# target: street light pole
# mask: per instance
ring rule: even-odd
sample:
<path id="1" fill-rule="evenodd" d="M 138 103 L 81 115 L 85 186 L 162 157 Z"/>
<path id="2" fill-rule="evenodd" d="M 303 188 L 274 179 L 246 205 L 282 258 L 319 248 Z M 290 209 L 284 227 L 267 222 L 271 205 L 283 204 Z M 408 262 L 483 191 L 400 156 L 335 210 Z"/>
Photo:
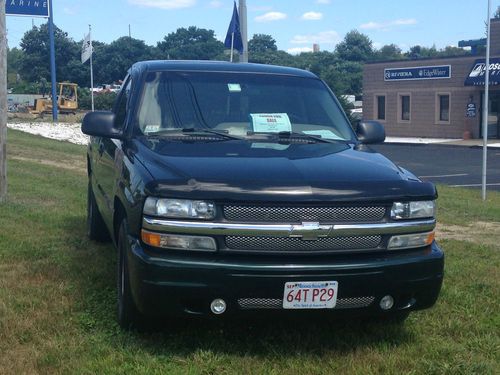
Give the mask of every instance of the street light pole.
<path id="1" fill-rule="evenodd" d="M 491 0 L 488 0 L 487 27 L 486 61 L 485 62 L 486 66 L 485 73 L 485 91 L 483 107 L 482 125 L 483 141 L 483 150 L 482 173 L 482 201 L 486 200 L 486 192 L 487 170 L 487 152 L 488 130 L 489 99 L 489 82 L 490 48 L 490 44 L 491 4 Z"/>
<path id="2" fill-rule="evenodd" d="M 243 48 L 243 52 L 240 56 L 240 62 L 247 63 L 248 61 L 248 40 L 247 15 L 247 11 L 246 0 L 239 0 L 239 9 L 240 27 L 240 31 L 242 40 Z"/>
<path id="3" fill-rule="evenodd" d="M 7 197 L 7 181 L 6 148 L 7 126 L 7 48 L 6 25 L 6 18 L 5 14 L 6 0 L 0 0 L 0 202 L 4 202 Z"/>

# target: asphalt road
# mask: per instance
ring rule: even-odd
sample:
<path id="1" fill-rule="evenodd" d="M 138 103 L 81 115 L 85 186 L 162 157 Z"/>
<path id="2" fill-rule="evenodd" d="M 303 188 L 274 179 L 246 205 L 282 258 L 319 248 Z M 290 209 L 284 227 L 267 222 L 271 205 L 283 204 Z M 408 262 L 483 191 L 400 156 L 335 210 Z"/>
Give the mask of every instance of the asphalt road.
<path id="1" fill-rule="evenodd" d="M 397 164 L 409 170 L 423 180 L 427 180 L 435 183 L 444 184 L 456 187 L 481 188 L 482 162 L 482 148 L 472 147 L 437 145 L 391 144 L 383 144 L 371 146 L 377 151 L 383 154 Z M 500 148 L 490 148 L 488 152 L 487 169 L 487 189 L 500 191 Z"/>

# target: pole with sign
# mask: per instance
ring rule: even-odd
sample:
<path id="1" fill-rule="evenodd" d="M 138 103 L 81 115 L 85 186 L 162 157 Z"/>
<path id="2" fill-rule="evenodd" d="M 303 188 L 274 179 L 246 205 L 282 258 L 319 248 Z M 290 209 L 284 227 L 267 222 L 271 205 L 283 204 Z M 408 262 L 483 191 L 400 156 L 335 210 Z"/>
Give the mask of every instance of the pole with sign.
<path id="1" fill-rule="evenodd" d="M 92 58 L 93 50 L 91 34 L 91 25 L 89 25 L 89 33 L 84 39 L 82 47 L 81 58 L 82 64 L 83 64 L 90 59 L 90 63 L 91 93 L 91 108 L 94 112 L 94 96 L 93 73 L 93 56 Z"/>
<path id="2" fill-rule="evenodd" d="M 50 50 L 50 60 L 51 80 L 51 84 L 52 88 L 51 92 L 52 96 L 52 108 L 53 122 L 57 121 L 58 117 L 58 103 L 56 89 L 56 74 L 55 51 L 54 30 L 53 17 L 53 13 L 52 4 L 50 1 L 49 10 L 49 28 Z"/>

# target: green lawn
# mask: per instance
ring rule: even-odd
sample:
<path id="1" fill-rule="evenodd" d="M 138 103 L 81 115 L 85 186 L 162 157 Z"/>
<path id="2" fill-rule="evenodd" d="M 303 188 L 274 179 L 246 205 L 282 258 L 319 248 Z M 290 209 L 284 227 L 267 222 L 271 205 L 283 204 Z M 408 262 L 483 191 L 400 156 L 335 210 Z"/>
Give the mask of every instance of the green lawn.
<path id="1" fill-rule="evenodd" d="M 175 330 L 144 334 L 121 331 L 115 322 L 115 253 L 112 246 L 90 242 L 85 235 L 86 176 L 83 147 L 45 139 L 9 130 L 8 147 L 9 199 L 0 209 L 0 373 L 141 374 L 187 373 L 192 374 L 282 374 L 382 373 L 437 374 L 495 374 L 500 367 L 500 247 L 498 241 L 482 242 L 480 232 L 467 241 L 450 238 L 440 242 L 446 253 L 446 275 L 441 297 L 433 309 L 412 314 L 404 326 L 371 324 L 354 321 L 245 321 L 223 323 L 205 322 L 180 322 Z M 475 222 L 490 222 L 494 231 L 500 227 L 500 193 L 489 193 L 489 202 L 482 204 L 477 190 L 462 190 L 440 187 L 439 219 L 455 231 Z"/>

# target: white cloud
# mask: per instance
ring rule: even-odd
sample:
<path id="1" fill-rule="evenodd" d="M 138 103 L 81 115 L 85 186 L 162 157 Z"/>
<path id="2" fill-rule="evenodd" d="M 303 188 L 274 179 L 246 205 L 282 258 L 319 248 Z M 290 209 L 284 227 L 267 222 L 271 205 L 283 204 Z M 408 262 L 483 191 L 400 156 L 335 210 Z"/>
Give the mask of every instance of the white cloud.
<path id="1" fill-rule="evenodd" d="M 223 6 L 223 5 L 222 1 L 218 0 L 213 0 L 209 2 L 209 7 L 214 8 L 219 8 Z"/>
<path id="2" fill-rule="evenodd" d="M 128 0 L 129 4 L 136 5 L 146 7 L 154 8 L 167 9 L 175 9 L 192 7 L 196 4 L 196 0 Z"/>
<path id="3" fill-rule="evenodd" d="M 331 2 L 331 0 L 316 0 L 316 3 L 319 4 L 330 4 Z"/>
<path id="4" fill-rule="evenodd" d="M 268 22 L 286 19 L 287 17 L 288 16 L 284 13 L 280 12 L 269 12 L 259 16 L 255 17 L 255 21 L 258 22 Z"/>
<path id="5" fill-rule="evenodd" d="M 338 33 L 335 30 L 325 31 L 314 34 L 295 35 L 289 43 L 296 44 L 311 44 L 315 43 L 322 44 L 337 44 L 341 39 Z"/>
<path id="6" fill-rule="evenodd" d="M 313 52 L 313 48 L 311 47 L 295 47 L 293 48 L 289 48 L 287 51 L 288 53 L 296 55 L 304 52 Z"/>
<path id="7" fill-rule="evenodd" d="M 399 19 L 391 21 L 383 22 L 377 22 L 371 21 L 367 23 L 363 24 L 359 26 L 361 29 L 370 30 L 382 30 L 387 31 L 391 29 L 392 27 L 397 26 L 403 26 L 414 25 L 418 23 L 419 22 L 415 19 L 411 18 L 412 19 Z"/>
<path id="8" fill-rule="evenodd" d="M 305 13 L 301 16 L 301 19 L 306 20 L 320 20 L 323 18 L 323 14 L 319 12 L 310 11 Z"/>

